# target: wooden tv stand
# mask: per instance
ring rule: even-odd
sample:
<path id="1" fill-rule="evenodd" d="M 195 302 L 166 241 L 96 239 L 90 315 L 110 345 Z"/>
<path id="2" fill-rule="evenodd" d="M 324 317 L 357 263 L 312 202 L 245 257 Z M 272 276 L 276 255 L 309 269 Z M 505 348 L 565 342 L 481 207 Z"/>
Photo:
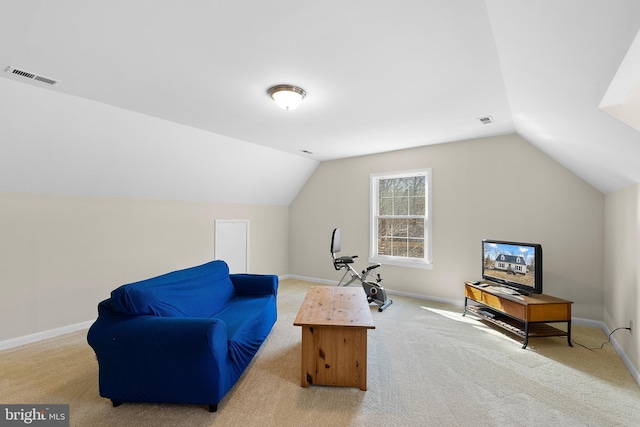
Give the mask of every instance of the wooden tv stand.
<path id="1" fill-rule="evenodd" d="M 523 349 L 527 347 L 529 337 L 567 336 L 569 346 L 573 346 L 571 340 L 571 306 L 572 302 L 545 294 L 531 294 L 531 296 L 513 295 L 503 292 L 498 284 L 494 284 L 465 282 L 465 301 L 463 317 L 469 311 L 480 318 L 519 336 L 524 338 Z M 549 323 L 567 323 L 567 332 L 549 325 Z M 469 304 L 469 300 L 473 301 L 476 304 Z"/>

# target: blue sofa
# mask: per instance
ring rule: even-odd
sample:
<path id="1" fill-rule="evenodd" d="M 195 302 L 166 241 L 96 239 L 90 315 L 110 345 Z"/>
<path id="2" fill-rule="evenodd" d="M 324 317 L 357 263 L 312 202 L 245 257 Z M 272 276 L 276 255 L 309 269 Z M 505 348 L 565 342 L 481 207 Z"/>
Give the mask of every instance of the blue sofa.
<path id="1" fill-rule="evenodd" d="M 208 405 L 210 411 L 216 411 L 219 402 L 237 381 L 270 332 L 277 318 L 276 302 L 279 278 L 272 275 L 230 274 L 226 262 L 217 260 L 205 264 L 122 286 L 112 291 L 110 298 L 99 303 L 97 319 L 88 332 L 87 340 L 96 353 L 99 369 L 99 395 L 111 399 L 115 407 L 124 402 L 187 403 Z"/>

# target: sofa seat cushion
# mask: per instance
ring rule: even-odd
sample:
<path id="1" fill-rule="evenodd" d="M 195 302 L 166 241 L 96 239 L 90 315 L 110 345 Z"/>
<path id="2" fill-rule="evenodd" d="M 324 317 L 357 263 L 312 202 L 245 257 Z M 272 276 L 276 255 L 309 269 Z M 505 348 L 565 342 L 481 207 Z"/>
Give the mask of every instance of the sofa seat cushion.
<path id="1" fill-rule="evenodd" d="M 149 315 L 165 317 L 186 317 L 207 318 L 212 317 L 225 306 L 235 293 L 235 289 L 230 279 L 228 265 L 222 261 L 217 260 L 198 266 L 176 271 L 152 278 L 119 287 L 111 293 L 111 307 L 122 314 L 133 315 Z"/>
<path id="2" fill-rule="evenodd" d="M 275 298 L 272 294 L 259 297 L 253 296 L 236 297 L 230 300 L 224 309 L 216 314 L 215 318 L 222 320 L 225 324 L 227 332 L 228 355 L 238 376 L 242 373 L 269 334 L 277 316 L 275 308 Z"/>

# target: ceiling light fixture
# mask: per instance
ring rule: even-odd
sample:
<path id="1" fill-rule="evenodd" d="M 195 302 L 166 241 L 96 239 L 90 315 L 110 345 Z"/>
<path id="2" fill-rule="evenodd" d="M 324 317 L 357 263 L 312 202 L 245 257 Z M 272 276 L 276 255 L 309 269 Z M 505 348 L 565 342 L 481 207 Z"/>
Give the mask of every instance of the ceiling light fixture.
<path id="1" fill-rule="evenodd" d="M 306 92 L 301 88 L 296 86 L 281 84 L 272 87 L 268 89 L 268 94 L 278 106 L 286 110 L 293 110 L 299 106 L 306 94 Z"/>

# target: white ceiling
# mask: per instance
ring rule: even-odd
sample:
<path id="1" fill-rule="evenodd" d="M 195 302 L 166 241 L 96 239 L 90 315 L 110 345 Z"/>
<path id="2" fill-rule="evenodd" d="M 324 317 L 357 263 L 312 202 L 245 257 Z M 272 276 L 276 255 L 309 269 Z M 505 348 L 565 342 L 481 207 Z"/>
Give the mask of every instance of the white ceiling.
<path id="1" fill-rule="evenodd" d="M 267 147 L 302 160 L 301 174 L 307 179 L 310 165 L 326 160 L 516 132 L 604 193 L 640 181 L 640 133 L 598 108 L 640 28 L 640 2 L 636 0 L 400 0 L 299 1 L 129 0 L 3 0 L 0 4 L 0 77 L 21 82 L 26 80 L 3 71 L 11 66 L 63 81 L 54 88 L 37 82 L 25 83 L 39 88 L 97 102 L 212 133 L 225 143 Z M 265 92 L 270 86 L 283 83 L 299 84 L 308 94 L 299 109 L 287 112 L 276 107 Z M 490 115 L 496 123 L 484 125 L 477 118 Z"/>

